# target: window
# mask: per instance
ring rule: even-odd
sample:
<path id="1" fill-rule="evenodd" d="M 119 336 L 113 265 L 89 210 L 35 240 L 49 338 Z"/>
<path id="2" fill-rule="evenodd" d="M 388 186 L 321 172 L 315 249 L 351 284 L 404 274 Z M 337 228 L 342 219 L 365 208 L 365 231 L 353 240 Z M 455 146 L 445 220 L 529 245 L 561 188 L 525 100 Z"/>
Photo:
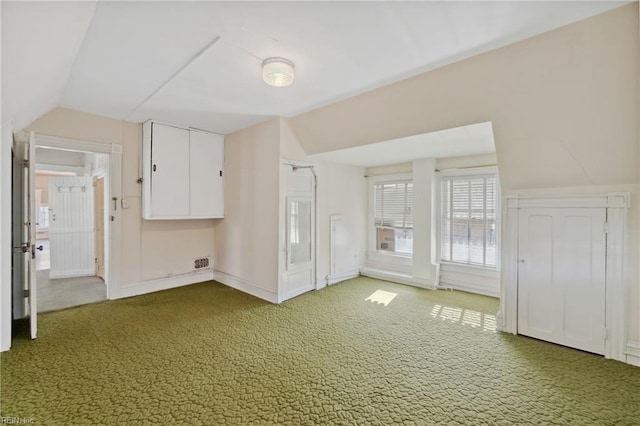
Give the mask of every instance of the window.
<path id="1" fill-rule="evenodd" d="M 36 226 L 38 228 L 48 228 L 49 226 L 49 212 L 48 205 L 40 205 L 38 209 L 38 216 Z"/>
<path id="2" fill-rule="evenodd" d="M 496 233 L 498 228 L 497 219 L 498 181 L 496 173 L 477 175 L 450 175 L 441 177 L 441 220 L 440 253 L 441 260 L 450 262 L 487 267 L 497 267 L 497 242 Z"/>
<path id="3" fill-rule="evenodd" d="M 379 182 L 374 184 L 374 225 L 376 229 L 376 249 L 380 251 L 409 254 L 413 253 L 413 181 L 393 181 L 391 182 Z"/>

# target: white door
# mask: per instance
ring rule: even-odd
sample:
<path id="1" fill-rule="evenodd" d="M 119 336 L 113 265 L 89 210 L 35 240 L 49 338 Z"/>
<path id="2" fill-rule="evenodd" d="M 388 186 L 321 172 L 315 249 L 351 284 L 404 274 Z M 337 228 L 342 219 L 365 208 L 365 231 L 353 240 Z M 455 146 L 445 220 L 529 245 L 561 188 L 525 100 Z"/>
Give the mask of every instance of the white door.
<path id="1" fill-rule="evenodd" d="M 89 176 L 53 177 L 48 178 L 49 192 L 49 222 L 51 278 L 57 278 L 95 275 L 95 237 L 93 179 Z"/>
<path id="2" fill-rule="evenodd" d="M 605 347 L 605 283 L 606 237 L 605 230 L 606 212 L 605 208 L 558 208 L 536 209 L 521 209 L 519 214 L 518 273 L 518 333 L 547 341 L 603 355 Z"/>
<path id="3" fill-rule="evenodd" d="M 331 284 L 358 274 L 358 267 L 356 261 L 356 255 L 350 247 L 350 239 L 349 230 L 346 224 L 344 216 L 340 214 L 334 214 L 330 216 L 330 271 L 329 284 Z"/>
<path id="4" fill-rule="evenodd" d="M 26 297 L 26 306 L 27 314 L 30 318 L 29 322 L 31 339 L 35 339 L 37 335 L 37 297 L 36 274 L 36 261 L 35 263 L 36 249 L 35 245 L 36 229 L 35 196 L 35 136 L 34 132 L 30 132 L 28 142 L 21 145 L 22 149 L 20 155 L 23 159 L 22 188 L 22 245 L 23 249 L 22 253 L 22 279 L 23 283 L 22 288 Z M 21 295 L 17 295 L 19 300 Z"/>
<path id="5" fill-rule="evenodd" d="M 283 296 L 285 300 L 315 289 L 314 268 L 315 251 L 314 232 L 315 210 L 313 197 L 314 187 L 313 174 L 307 169 L 299 169 L 295 171 L 290 170 L 287 174 L 287 184 L 285 232 L 285 251 L 286 255 L 285 264 Z"/>

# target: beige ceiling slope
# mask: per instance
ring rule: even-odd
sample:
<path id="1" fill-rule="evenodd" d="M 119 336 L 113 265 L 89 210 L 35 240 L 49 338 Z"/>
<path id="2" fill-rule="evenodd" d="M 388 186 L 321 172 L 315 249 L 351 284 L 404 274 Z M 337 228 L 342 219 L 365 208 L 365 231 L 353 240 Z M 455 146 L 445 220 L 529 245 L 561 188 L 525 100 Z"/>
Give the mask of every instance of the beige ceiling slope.
<path id="1" fill-rule="evenodd" d="M 2 31 L 2 89 L 1 93 L 2 113 L 1 122 L 12 120 L 14 130 L 20 130 L 34 120 L 60 104 L 61 98 L 63 92 L 86 32 L 90 25 L 96 6 L 96 2 L 10 2 L 2 1 Z"/>

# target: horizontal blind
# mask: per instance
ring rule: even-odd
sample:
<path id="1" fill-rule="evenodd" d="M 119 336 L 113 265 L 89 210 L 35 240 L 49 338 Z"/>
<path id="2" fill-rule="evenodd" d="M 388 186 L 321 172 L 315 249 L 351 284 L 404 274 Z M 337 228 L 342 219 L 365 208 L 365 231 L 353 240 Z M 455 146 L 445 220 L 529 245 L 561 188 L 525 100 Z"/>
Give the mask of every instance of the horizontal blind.
<path id="1" fill-rule="evenodd" d="M 413 229 L 413 215 L 412 211 L 413 201 L 413 183 L 410 181 L 398 181 L 396 182 L 390 182 L 376 183 L 374 186 L 374 204 L 375 208 L 374 217 L 374 222 L 376 227 L 386 227 L 400 229 Z"/>
<path id="2" fill-rule="evenodd" d="M 442 184 L 441 191 L 441 233 L 440 237 L 441 259 L 447 261 L 484 266 L 496 266 L 496 242 L 495 238 L 496 228 L 497 184 L 497 176 L 493 174 L 477 176 L 448 176 L 441 179 Z"/>

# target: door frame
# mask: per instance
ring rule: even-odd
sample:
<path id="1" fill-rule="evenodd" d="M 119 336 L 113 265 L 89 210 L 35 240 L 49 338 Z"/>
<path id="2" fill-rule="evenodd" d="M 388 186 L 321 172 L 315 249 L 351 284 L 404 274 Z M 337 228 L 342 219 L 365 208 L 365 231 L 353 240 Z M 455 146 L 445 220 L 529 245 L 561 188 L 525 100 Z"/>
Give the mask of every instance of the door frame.
<path id="1" fill-rule="evenodd" d="M 279 231 L 278 246 L 279 258 L 277 294 L 278 303 L 282 302 L 298 295 L 299 294 L 285 294 L 288 265 L 287 243 L 288 233 L 287 227 L 288 221 L 288 200 L 292 197 L 298 197 L 295 191 L 290 191 L 289 188 L 288 176 L 294 167 L 300 169 L 308 171 L 312 180 L 311 206 L 312 220 L 311 248 L 312 252 L 312 281 L 313 290 L 319 289 L 319 281 L 317 275 L 317 246 L 318 242 L 317 235 L 317 201 L 318 181 L 316 172 L 312 163 L 297 161 L 293 161 L 281 158 L 280 168 L 279 199 L 279 217 L 278 221 Z"/>
<path id="2" fill-rule="evenodd" d="M 0 352 L 9 350 L 11 346 L 12 320 L 12 271 L 11 265 L 13 253 L 12 244 L 12 197 L 5 194 L 12 194 L 13 155 L 12 157 L 13 141 L 12 121 L 0 124 L 0 192 L 6 196 L 0 197 L 0 281 L 0 289 Z"/>
<path id="3" fill-rule="evenodd" d="M 108 225 L 107 220 L 107 215 L 105 215 L 105 208 L 107 204 L 108 206 L 105 189 L 105 174 L 100 174 L 92 177 L 94 184 L 94 216 L 96 230 L 95 235 L 95 255 L 96 261 L 95 263 L 96 275 L 104 280 L 105 278 L 105 248 L 106 244 L 105 233 L 105 225 Z M 102 269 L 101 271 L 100 265 L 102 265 Z M 100 232 L 97 232 L 99 228 Z"/>
<path id="4" fill-rule="evenodd" d="M 625 230 L 628 210 L 630 206 L 630 194 L 626 192 L 619 192 L 587 196 L 558 195 L 554 196 L 533 196 L 507 195 L 503 204 L 503 232 L 501 256 L 501 277 L 502 283 L 500 312 L 498 318 L 498 326 L 501 331 L 517 334 L 518 303 L 518 250 L 519 210 L 523 208 L 606 208 L 606 248 L 607 252 L 606 263 L 605 292 L 606 296 L 605 307 L 605 326 L 607 330 L 604 357 L 622 361 L 626 361 L 625 351 L 626 347 L 626 318 L 627 312 L 625 299 L 624 272 L 623 262 L 626 242 Z"/>
<path id="5" fill-rule="evenodd" d="M 120 280 L 121 262 L 121 199 L 121 179 L 122 145 L 118 144 L 94 142 L 64 138 L 40 134 L 36 134 L 36 147 L 41 147 L 79 151 L 109 155 L 109 168 L 108 181 L 105 181 L 105 189 L 106 199 L 111 200 L 105 208 L 108 209 L 108 214 L 112 219 L 105 230 L 105 282 L 107 286 L 107 298 L 111 300 L 119 297 L 121 284 Z"/>

